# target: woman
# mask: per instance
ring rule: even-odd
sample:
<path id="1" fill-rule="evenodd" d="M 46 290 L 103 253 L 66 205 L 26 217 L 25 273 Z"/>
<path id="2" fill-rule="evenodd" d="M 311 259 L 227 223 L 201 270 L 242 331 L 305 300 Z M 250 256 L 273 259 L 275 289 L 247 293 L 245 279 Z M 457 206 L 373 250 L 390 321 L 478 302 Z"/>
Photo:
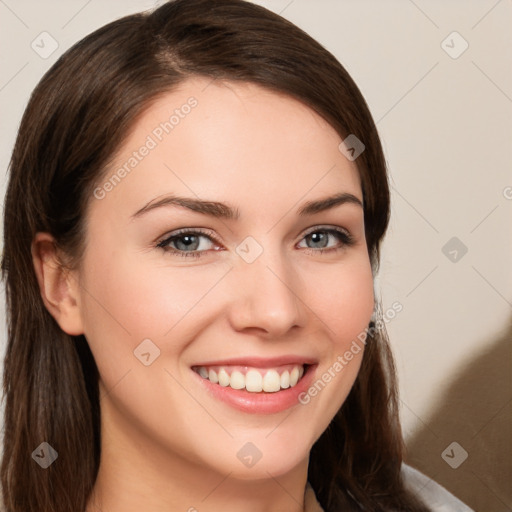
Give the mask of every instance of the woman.
<path id="1" fill-rule="evenodd" d="M 6 282 L 9 328 L 4 378 L 6 402 L 2 486 L 7 511 L 245 510 L 250 511 L 435 510 L 412 490 L 411 469 L 404 465 L 393 364 L 372 286 L 389 217 L 389 195 L 385 162 L 376 129 L 366 104 L 355 84 L 334 57 L 297 27 L 261 7 L 238 0 L 176 0 L 151 13 L 128 16 L 96 31 L 63 55 L 39 83 L 26 110 L 13 153 L 5 208 L 3 274 Z"/>

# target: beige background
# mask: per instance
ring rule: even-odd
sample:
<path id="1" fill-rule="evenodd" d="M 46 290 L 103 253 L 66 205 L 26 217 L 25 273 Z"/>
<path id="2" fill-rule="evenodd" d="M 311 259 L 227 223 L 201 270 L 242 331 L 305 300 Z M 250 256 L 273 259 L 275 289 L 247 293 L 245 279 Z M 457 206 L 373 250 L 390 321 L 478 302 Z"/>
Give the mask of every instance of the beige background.
<path id="1" fill-rule="evenodd" d="M 392 180 L 392 221 L 384 249 L 379 283 L 385 310 L 398 300 L 404 308 L 388 325 L 400 377 L 403 425 L 409 449 L 409 462 L 439 482 L 479 512 L 512 511 L 512 421 L 511 343 L 512 339 L 512 145 L 512 65 L 512 1 L 342 0 L 271 0 L 257 1 L 299 25 L 333 52 L 352 75 L 368 101 L 383 140 Z M 94 29 L 122 15 L 154 7 L 152 0 L 78 0 L 56 1 L 0 0 L 0 83 L 2 198 L 5 192 L 5 171 L 23 109 L 33 88 L 44 73 L 64 50 Z M 56 52 L 44 59 L 30 47 L 45 30 L 59 43 Z M 2 318 L 1 344 L 5 346 L 5 323 Z M 445 246 L 455 236 L 455 245 Z M 461 464 L 465 450 L 469 457 Z"/>

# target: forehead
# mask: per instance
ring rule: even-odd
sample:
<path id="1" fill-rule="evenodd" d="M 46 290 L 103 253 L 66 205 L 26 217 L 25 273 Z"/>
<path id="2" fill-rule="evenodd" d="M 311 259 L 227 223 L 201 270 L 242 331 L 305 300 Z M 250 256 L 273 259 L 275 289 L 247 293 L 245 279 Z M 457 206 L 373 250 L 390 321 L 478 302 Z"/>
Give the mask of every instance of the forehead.
<path id="1" fill-rule="evenodd" d="M 320 116 L 304 104 L 290 97 L 250 83 L 214 81 L 197 77 L 185 81 L 175 90 L 158 97 L 138 119 L 100 183 L 100 187 L 106 184 L 108 191 L 99 209 L 110 207 L 122 212 L 162 194 L 173 193 L 210 199 L 230 201 L 249 214 L 262 213 L 266 207 L 329 195 L 338 191 L 349 192 L 362 199 L 359 174 L 355 163 L 348 160 L 338 149 L 341 139 L 338 133 Z"/>

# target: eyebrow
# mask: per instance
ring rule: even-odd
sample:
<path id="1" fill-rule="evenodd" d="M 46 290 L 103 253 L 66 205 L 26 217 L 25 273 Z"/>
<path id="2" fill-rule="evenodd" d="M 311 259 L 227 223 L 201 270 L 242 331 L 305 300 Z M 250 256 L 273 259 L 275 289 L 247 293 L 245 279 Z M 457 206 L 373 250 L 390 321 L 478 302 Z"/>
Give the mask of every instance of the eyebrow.
<path id="1" fill-rule="evenodd" d="M 230 220 L 236 220 L 240 218 L 240 212 L 238 208 L 234 208 L 224 203 L 177 196 L 171 194 L 164 197 L 153 199 L 132 215 L 132 218 L 136 218 L 158 208 L 170 206 L 184 207 L 195 212 L 214 217 Z M 297 214 L 301 217 L 315 214 L 345 204 L 354 204 L 363 208 L 363 202 L 357 197 L 351 193 L 343 192 L 320 199 L 307 202 L 297 210 Z"/>

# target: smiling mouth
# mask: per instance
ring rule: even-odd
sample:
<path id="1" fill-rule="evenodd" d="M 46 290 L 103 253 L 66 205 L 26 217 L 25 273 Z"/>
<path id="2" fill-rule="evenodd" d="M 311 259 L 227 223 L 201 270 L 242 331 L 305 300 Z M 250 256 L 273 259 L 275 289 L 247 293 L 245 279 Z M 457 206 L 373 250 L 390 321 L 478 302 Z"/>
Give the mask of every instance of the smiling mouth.
<path id="1" fill-rule="evenodd" d="M 272 368 L 258 368 L 247 366 L 198 366 L 192 367 L 192 370 L 199 374 L 202 378 L 214 384 L 224 387 L 229 387 L 236 390 L 244 390 L 251 393 L 273 393 L 296 386 L 310 365 L 306 364 L 290 364 Z"/>

